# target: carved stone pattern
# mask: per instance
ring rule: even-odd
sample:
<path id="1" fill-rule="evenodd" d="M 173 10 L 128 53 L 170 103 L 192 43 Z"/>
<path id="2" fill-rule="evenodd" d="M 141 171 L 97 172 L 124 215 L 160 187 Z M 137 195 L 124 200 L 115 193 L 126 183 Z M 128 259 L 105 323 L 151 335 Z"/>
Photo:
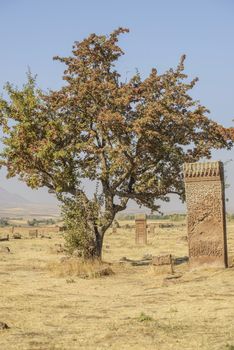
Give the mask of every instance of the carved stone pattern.
<path id="1" fill-rule="evenodd" d="M 186 184 L 186 198 L 188 214 L 188 230 L 191 235 L 195 231 L 198 224 L 203 221 L 213 220 L 217 225 L 222 225 L 222 207 L 221 203 L 222 189 L 221 184 L 219 181 L 200 183 L 190 183 Z"/>
<path id="2" fill-rule="evenodd" d="M 220 241 L 198 241 L 198 242 L 189 247 L 189 256 L 192 257 L 209 256 L 213 256 L 222 257 L 223 255 L 223 249 L 221 245 Z"/>
<path id="3" fill-rule="evenodd" d="M 187 180 L 189 180 L 189 178 L 200 178 L 202 177 L 203 179 L 208 178 L 218 178 L 222 176 L 223 170 L 223 164 L 220 162 L 215 161 L 217 162 L 197 163 L 185 163 L 184 166 L 184 175 Z"/>
<path id="4" fill-rule="evenodd" d="M 157 266 L 164 265 L 171 265 L 172 261 L 171 256 L 169 253 L 168 255 L 156 256 L 152 258 L 152 264 Z"/>

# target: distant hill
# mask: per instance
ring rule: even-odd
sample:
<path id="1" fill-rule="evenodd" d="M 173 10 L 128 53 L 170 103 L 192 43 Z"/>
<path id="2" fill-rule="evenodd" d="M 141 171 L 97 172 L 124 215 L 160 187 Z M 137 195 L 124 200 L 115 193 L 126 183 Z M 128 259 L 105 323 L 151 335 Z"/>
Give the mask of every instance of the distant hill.
<path id="1" fill-rule="evenodd" d="M 32 202 L 17 194 L 11 193 L 4 189 L 0 187 L 0 216 L 27 216 L 29 217 L 46 216 L 50 217 L 59 215 L 59 209 L 57 205 L 50 204 L 44 203 L 36 203 Z"/>
<path id="2" fill-rule="evenodd" d="M 23 205 L 29 205 L 31 202 L 28 200 L 19 195 L 11 193 L 6 190 L 2 188 L 0 188 L 0 204 L 1 208 L 2 206 L 6 208 L 6 207 L 8 208 L 17 207 Z"/>

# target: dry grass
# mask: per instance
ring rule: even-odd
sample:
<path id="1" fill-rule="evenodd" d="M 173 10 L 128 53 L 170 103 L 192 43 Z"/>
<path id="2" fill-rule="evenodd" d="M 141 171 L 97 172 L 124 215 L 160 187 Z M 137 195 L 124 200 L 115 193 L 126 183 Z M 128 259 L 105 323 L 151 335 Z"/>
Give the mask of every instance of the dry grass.
<path id="1" fill-rule="evenodd" d="M 48 269 L 54 274 L 59 277 L 66 277 L 73 276 L 84 278 L 94 278 L 106 276 L 113 275 L 114 273 L 110 266 L 106 264 L 101 262 L 100 260 L 86 261 L 76 258 L 68 258 L 64 257 L 61 262 L 53 262 L 48 264 Z"/>
<path id="2" fill-rule="evenodd" d="M 158 229 L 155 234 L 150 234 L 148 246 L 135 246 L 133 230 L 118 229 L 117 234 L 108 233 L 104 243 L 104 261 L 110 262 L 115 274 L 101 278 L 80 278 L 83 272 L 88 273 L 99 269 L 99 265 L 85 266 L 72 261 L 64 265 L 59 262 L 63 254 L 53 254 L 50 249 L 56 244 L 64 243 L 60 234 L 51 233 L 52 239 L 27 239 L 27 231 L 24 239 L 0 243 L 12 249 L 10 254 L 0 254 L 0 321 L 7 323 L 10 329 L 0 330 L 0 350 L 97 350 L 109 349 L 114 350 L 127 349 L 194 350 L 232 350 L 234 345 L 234 268 L 224 269 L 214 269 L 190 270 L 187 263 L 175 266 L 175 275 L 171 279 L 171 274 L 154 272 L 150 266 L 133 266 L 119 263 L 119 259 L 124 256 L 133 259 L 138 259 L 147 254 L 157 255 L 170 253 L 178 257 L 187 256 L 187 243 L 183 238 L 186 234 L 186 228 L 179 223 L 174 228 Z M 230 262 L 234 256 L 234 223 L 228 223 L 228 243 Z"/>

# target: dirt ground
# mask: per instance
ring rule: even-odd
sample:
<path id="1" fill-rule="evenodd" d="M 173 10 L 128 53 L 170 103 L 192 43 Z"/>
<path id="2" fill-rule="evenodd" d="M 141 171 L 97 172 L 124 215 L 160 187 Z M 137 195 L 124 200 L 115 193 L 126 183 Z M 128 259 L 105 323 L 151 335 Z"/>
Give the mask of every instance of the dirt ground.
<path id="1" fill-rule="evenodd" d="M 10 329 L 0 330 L 0 350 L 28 350 L 119 349 L 166 349 L 185 349 L 234 350 L 234 268 L 190 270 L 186 262 L 176 266 L 173 278 L 170 274 L 154 271 L 151 266 L 133 266 L 129 264 L 120 264 L 119 259 L 123 257 L 138 259 L 147 254 L 157 255 L 170 253 L 178 257 L 187 256 L 186 227 L 176 222 L 177 227 L 157 229 L 155 233 L 148 235 L 148 246 L 135 246 L 134 230 L 120 229 L 114 234 L 108 233 L 104 243 L 104 260 L 112 263 L 111 267 L 116 274 L 102 278 L 84 279 L 75 276 L 58 277 L 56 273 L 48 269 L 48 263 L 59 261 L 63 255 L 55 253 L 52 249 L 56 243 L 62 243 L 63 239 L 59 233 L 51 233 L 52 239 L 44 238 L 27 239 L 15 240 L 0 242 L 0 246 L 8 246 L 12 253 L 0 253 L 0 321 L 7 323 Z M 231 265 L 234 255 L 234 223 L 228 223 L 228 240 L 229 260 Z"/>

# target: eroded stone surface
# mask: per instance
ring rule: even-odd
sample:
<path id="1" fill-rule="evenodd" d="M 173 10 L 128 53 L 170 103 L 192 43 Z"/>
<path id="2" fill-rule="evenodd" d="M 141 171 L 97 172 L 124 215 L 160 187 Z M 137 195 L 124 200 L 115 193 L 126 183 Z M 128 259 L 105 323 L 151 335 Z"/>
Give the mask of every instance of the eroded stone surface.
<path id="1" fill-rule="evenodd" d="M 184 165 L 184 172 L 186 196 L 187 210 L 188 217 L 187 218 L 189 252 L 189 261 L 192 266 L 204 264 L 211 264 L 223 267 L 227 267 L 227 250 L 226 231 L 225 210 L 224 183 L 223 166 L 222 162 L 209 162 L 205 163 L 188 163 Z"/>
<path id="2" fill-rule="evenodd" d="M 167 254 L 167 255 L 154 256 L 152 259 L 152 264 L 157 266 L 164 265 L 171 265 L 172 261 L 172 259 L 171 254 Z"/>
<path id="3" fill-rule="evenodd" d="M 152 265 L 158 269 L 167 267 L 167 272 L 172 273 L 174 272 L 173 267 L 173 260 L 171 254 L 168 254 L 164 255 L 154 256 L 152 259 Z"/>
<path id="4" fill-rule="evenodd" d="M 135 240 L 136 244 L 147 244 L 147 228 L 146 215 L 144 214 L 137 214 L 135 217 L 135 227 L 136 233 Z"/>

